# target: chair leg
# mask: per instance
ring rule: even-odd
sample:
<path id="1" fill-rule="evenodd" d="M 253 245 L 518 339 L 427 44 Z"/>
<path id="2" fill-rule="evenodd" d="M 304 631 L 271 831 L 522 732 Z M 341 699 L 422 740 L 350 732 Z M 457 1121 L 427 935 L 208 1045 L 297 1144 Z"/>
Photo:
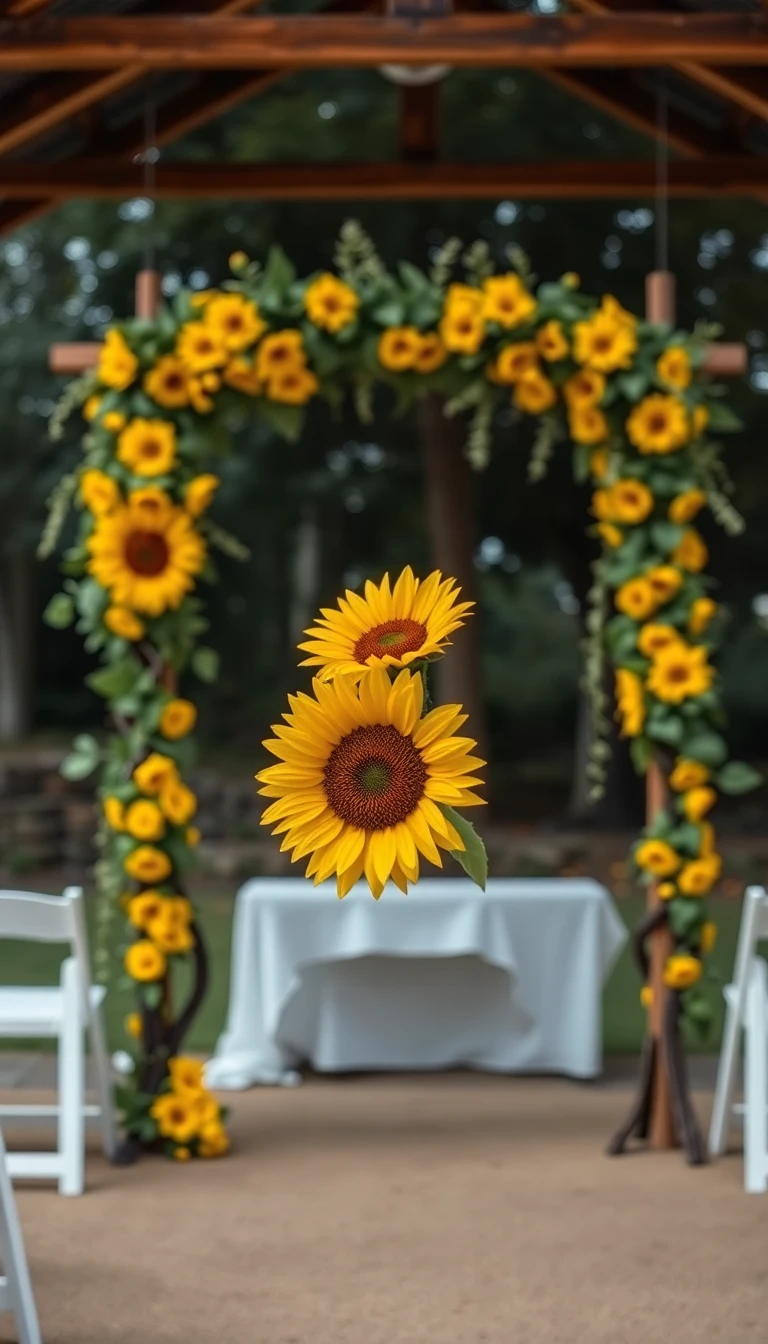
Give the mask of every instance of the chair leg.
<path id="1" fill-rule="evenodd" d="M 108 1159 L 112 1159 L 116 1150 L 116 1133 L 114 1112 L 113 1091 L 110 1073 L 110 1064 L 105 1042 L 105 1036 L 100 1004 L 90 1001 L 90 1034 L 92 1055 L 96 1076 L 96 1083 L 100 1109 L 100 1124 L 103 1150 Z"/>
<path id="2" fill-rule="evenodd" d="M 62 1169 L 59 1181 L 59 1193 L 71 1196 L 82 1194 L 84 1186 L 85 1119 L 84 1114 L 84 1026 L 78 968 L 75 958 L 70 958 L 62 965 L 62 987 L 64 1002 L 64 1020 L 60 1031 L 58 1064 L 59 1082 L 59 1119 L 58 1138 Z"/>
<path id="3" fill-rule="evenodd" d="M 750 966 L 747 999 L 744 1082 L 744 1169 L 745 1189 L 751 1193 L 764 1193 L 768 1186 L 768 967 L 763 957 L 754 957 Z"/>
<path id="4" fill-rule="evenodd" d="M 11 1182 L 7 1170 L 4 1141 L 0 1133 L 0 1242 L 5 1273 L 5 1285 L 7 1302 L 15 1314 L 19 1344 L 42 1344 L 34 1294 L 30 1280 L 24 1243 Z"/>

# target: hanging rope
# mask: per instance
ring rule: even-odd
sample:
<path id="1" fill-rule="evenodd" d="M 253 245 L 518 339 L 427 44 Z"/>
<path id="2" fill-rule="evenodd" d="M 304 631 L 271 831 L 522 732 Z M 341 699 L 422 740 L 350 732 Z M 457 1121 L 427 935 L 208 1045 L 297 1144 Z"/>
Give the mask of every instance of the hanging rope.
<path id="1" fill-rule="evenodd" d="M 657 120 L 655 157 L 656 171 L 655 194 L 655 224 L 656 270 L 665 272 L 669 270 L 669 155 L 668 132 L 668 91 L 664 74 L 660 71 L 657 78 Z"/>
<path id="2" fill-rule="evenodd" d="M 154 212 L 155 202 L 154 198 L 156 177 L 155 169 L 159 153 L 156 143 L 156 105 L 153 97 L 148 94 L 145 102 L 144 119 L 144 150 L 142 155 L 143 169 L 143 183 L 145 196 L 152 204 L 152 209 L 147 213 L 144 235 L 144 270 L 151 271 L 155 269 L 155 229 Z"/>

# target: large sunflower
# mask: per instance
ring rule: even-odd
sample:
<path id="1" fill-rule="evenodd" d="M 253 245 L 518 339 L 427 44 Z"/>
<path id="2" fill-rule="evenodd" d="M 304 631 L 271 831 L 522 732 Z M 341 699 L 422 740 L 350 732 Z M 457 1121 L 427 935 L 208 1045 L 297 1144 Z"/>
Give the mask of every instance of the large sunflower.
<path id="1" fill-rule="evenodd" d="M 449 635 L 460 627 L 474 603 L 456 603 L 460 590 L 452 578 L 443 579 L 440 571 L 435 571 L 423 581 L 416 579 L 409 565 L 404 569 L 391 591 L 388 574 L 377 587 L 370 579 L 365 586 L 365 598 L 347 589 L 345 598 L 339 599 L 338 609 L 323 608 L 315 626 L 304 632 L 311 638 L 298 647 L 310 655 L 299 665 L 319 667 L 321 679 L 328 680 L 340 674 L 359 680 L 368 668 L 399 667 L 443 653 Z"/>
<path id="2" fill-rule="evenodd" d="M 90 556 L 87 569 L 110 594 L 112 602 L 151 616 L 179 606 L 185 594 L 194 587 L 194 578 L 204 567 L 206 556 L 205 544 L 186 511 L 175 506 L 162 490 L 149 488 L 131 493 L 126 504 L 97 519 L 95 528 L 88 541 Z"/>
<path id="3" fill-rule="evenodd" d="M 378 668 L 356 687 L 344 676 L 330 684 L 313 681 L 314 698 L 304 694 L 290 697 L 291 713 L 283 715 L 287 725 L 274 725 L 275 738 L 264 744 L 281 762 L 258 773 L 262 795 L 273 799 L 260 820 L 284 835 L 281 850 L 290 850 L 293 862 L 310 856 L 307 873 L 317 884 L 336 873 L 338 895 L 343 898 L 363 874 L 377 900 L 390 877 L 403 891 L 419 877 L 419 854 L 441 867 L 440 849 L 462 852 L 464 844 L 439 804 L 461 807 L 483 803 L 471 789 L 482 781 L 473 773 L 486 763 L 470 754 L 476 745 L 473 739 L 451 735 L 466 721 L 459 705 L 437 707 L 422 718 L 423 686 L 421 675 L 403 669 L 392 684 L 385 669 Z"/>

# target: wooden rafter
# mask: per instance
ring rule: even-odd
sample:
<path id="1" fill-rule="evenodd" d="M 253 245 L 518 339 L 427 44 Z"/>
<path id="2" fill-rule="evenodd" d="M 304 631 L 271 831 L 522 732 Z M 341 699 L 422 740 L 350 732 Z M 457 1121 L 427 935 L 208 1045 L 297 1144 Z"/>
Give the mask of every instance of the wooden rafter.
<path id="1" fill-rule="evenodd" d="M 623 74 L 605 70 L 583 71 L 552 69 L 540 72 L 544 78 L 639 132 L 655 139 L 659 136 L 656 102 L 652 95 L 630 83 Z M 664 139 L 671 149 L 686 156 L 699 157 L 706 156 L 717 150 L 717 135 L 709 128 L 673 108 L 669 108 Z"/>
<path id="2" fill-rule="evenodd" d="M 768 21 L 763 14 L 588 14 L 542 15 L 457 13 L 445 18 L 416 20 L 379 16 L 277 15 L 253 17 L 122 17 L 0 21 L 0 71 L 113 69 L 116 61 L 149 69 L 192 68 L 339 68 L 443 62 L 462 68 L 609 66 L 643 66 L 695 61 L 707 64 L 758 66 L 768 64 Z"/>
<path id="3" fill-rule="evenodd" d="M 563 162 L 481 163 L 408 162 L 272 164 L 268 163 L 159 163 L 152 192 L 160 199 L 321 200 L 497 199 L 506 195 L 535 199 L 632 198 L 652 196 L 656 186 L 654 161 L 570 160 Z M 0 162 L 0 195 L 27 201 L 38 189 L 61 199 L 76 197 L 119 199 L 142 193 L 143 173 L 141 165 L 108 158 L 41 165 Z M 746 196 L 765 186 L 766 161 L 754 156 L 722 156 L 670 164 L 669 191 L 674 197 L 721 195 Z"/>
<path id="4" fill-rule="evenodd" d="M 437 159 L 439 151 L 440 89 L 439 83 L 425 85 L 405 86 L 400 89 L 400 157 L 407 162 L 429 162 Z"/>
<path id="5" fill-rule="evenodd" d="M 752 116 L 768 121 L 768 81 L 762 69 L 749 69 L 761 65 L 759 58 L 739 64 L 738 68 L 727 68 L 730 59 L 724 51 L 713 63 L 702 63 L 682 57 L 674 62 L 674 69 L 681 75 L 718 96 L 736 105 Z M 572 0 L 574 7 L 586 16 L 595 17 L 618 16 L 627 12 L 624 0 Z M 669 7 L 668 0 L 644 0 L 643 9 L 663 9 L 668 15 Z M 677 20 L 687 25 L 691 20 L 690 11 L 678 10 Z"/>

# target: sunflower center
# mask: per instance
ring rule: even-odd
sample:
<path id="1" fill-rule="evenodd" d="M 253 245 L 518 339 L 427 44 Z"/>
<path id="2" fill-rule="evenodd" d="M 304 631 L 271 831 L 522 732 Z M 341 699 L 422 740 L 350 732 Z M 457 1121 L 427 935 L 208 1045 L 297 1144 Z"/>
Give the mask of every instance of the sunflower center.
<path id="1" fill-rule="evenodd" d="M 411 739 L 402 735 L 393 725 L 372 725 L 358 728 L 341 740 L 331 754 L 325 769 L 324 789 L 330 806 L 337 815 L 349 824 L 367 830 L 377 830 L 395 825 L 409 815 L 423 797 L 427 774 L 422 758 Z"/>
<path id="2" fill-rule="evenodd" d="M 354 659 L 359 663 L 366 663 L 371 656 L 381 657 L 386 654 L 399 657 L 408 652 L 416 652 L 423 644 L 427 635 L 426 626 L 409 618 L 403 618 L 384 623 L 373 628 L 358 639 L 354 649 Z"/>
<path id="3" fill-rule="evenodd" d="M 166 541 L 160 533 L 152 531 L 133 530 L 127 538 L 125 549 L 125 560 L 129 568 L 139 575 L 150 577 L 157 576 L 166 569 L 169 557 L 169 551 Z"/>
<path id="4" fill-rule="evenodd" d="M 155 459 L 160 455 L 161 447 L 158 441 L 154 439 L 146 439 L 141 446 L 141 455 L 148 459 Z"/>
<path id="5" fill-rule="evenodd" d="M 610 350 L 614 342 L 613 336 L 608 334 L 604 334 L 596 337 L 593 343 L 593 349 L 600 354 Z"/>
<path id="6" fill-rule="evenodd" d="M 689 675 L 687 666 L 683 664 L 671 665 L 667 670 L 667 679 L 670 683 L 677 684 L 683 684 L 688 681 Z"/>
<path id="7" fill-rule="evenodd" d="M 657 413 L 649 418 L 648 425 L 649 432 L 657 434 L 662 433 L 667 429 L 667 420 L 665 415 Z"/>

